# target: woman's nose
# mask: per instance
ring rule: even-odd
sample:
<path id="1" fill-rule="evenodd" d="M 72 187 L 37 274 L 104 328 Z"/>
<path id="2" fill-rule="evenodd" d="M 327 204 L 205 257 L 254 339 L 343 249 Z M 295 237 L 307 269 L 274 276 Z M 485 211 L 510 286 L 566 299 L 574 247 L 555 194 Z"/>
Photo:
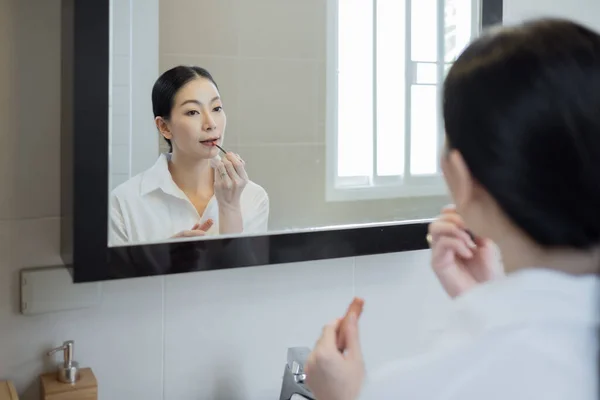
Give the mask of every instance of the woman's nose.
<path id="1" fill-rule="evenodd" d="M 206 114 L 205 114 L 203 122 L 203 130 L 208 131 L 214 130 L 216 127 L 215 121 L 214 120 L 210 115 Z"/>

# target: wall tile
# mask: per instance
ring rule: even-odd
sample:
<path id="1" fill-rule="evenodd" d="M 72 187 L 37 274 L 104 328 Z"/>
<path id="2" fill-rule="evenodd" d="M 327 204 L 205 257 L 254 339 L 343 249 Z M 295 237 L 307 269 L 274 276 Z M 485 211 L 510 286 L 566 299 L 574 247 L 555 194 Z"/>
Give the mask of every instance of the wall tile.
<path id="1" fill-rule="evenodd" d="M 238 118 L 245 126 L 244 134 L 240 136 L 240 145 L 257 145 L 277 143 L 313 143 L 317 142 L 318 104 L 318 69 L 319 63 L 315 61 L 255 59 L 239 59 L 239 88 L 237 94 L 240 106 Z"/>
<path id="2" fill-rule="evenodd" d="M 118 55 L 114 54 L 113 57 L 112 84 L 118 86 L 130 86 L 130 59 L 129 55 Z"/>
<path id="3" fill-rule="evenodd" d="M 355 282 L 357 295 L 365 298 L 365 307 L 362 319 L 361 335 L 367 367 L 373 369 L 396 358 L 414 355 L 423 351 L 441 327 L 450 304 L 450 300 L 439 284 L 430 267 L 430 250 L 387 254 L 356 258 Z"/>
<path id="4" fill-rule="evenodd" d="M 131 20 L 131 13 L 130 0 L 112 0 L 113 8 L 112 14 L 113 32 L 113 55 L 116 56 L 120 55 L 125 56 L 130 56 L 130 52 L 131 38 L 130 34 Z"/>
<path id="5" fill-rule="evenodd" d="M 282 58 L 320 60 L 324 56 L 325 38 L 325 30 L 326 0 L 283 1 L 279 0 L 255 0 L 253 1 L 240 1 L 238 5 L 240 17 L 239 21 L 240 55 L 244 57 L 256 57 L 272 59 Z"/>
<path id="6" fill-rule="evenodd" d="M 129 86 L 119 86 L 113 85 L 112 98 L 112 113 L 113 117 L 120 116 L 130 116 L 131 111 L 130 106 L 130 101 L 131 95 Z"/>
<path id="7" fill-rule="evenodd" d="M 205 1 L 191 0 L 171 0 L 160 2 L 160 49 L 167 49 L 170 53 L 233 56 L 238 55 L 238 13 L 239 5 L 237 1 L 233 0 Z"/>
<path id="8" fill-rule="evenodd" d="M 129 174 L 113 173 L 110 177 L 111 181 L 109 183 L 111 190 L 115 188 L 121 184 L 125 182 L 130 178 Z"/>
<path id="9" fill-rule="evenodd" d="M 545 17 L 559 17 L 573 19 L 588 25 L 594 29 L 600 29 L 600 20 L 598 17 L 600 14 L 600 3 L 594 0 L 579 0 L 570 7 L 565 7 L 563 2 L 559 0 L 530 0 L 518 2 L 516 1 L 505 0 L 504 4 L 503 19 L 509 23 L 515 23 L 527 19 L 539 17 L 541 15 Z"/>
<path id="10" fill-rule="evenodd" d="M 327 103 L 327 63 L 324 61 L 318 64 L 317 69 L 318 90 L 317 95 L 317 107 L 318 111 L 317 118 L 317 140 L 321 140 L 323 144 L 326 143 L 327 137 L 327 112 L 328 108 Z"/>
<path id="11" fill-rule="evenodd" d="M 111 175 L 124 174 L 128 174 L 130 169 L 129 162 L 130 157 L 129 156 L 130 149 L 129 145 L 113 145 L 111 149 L 110 160 L 110 169 Z"/>
<path id="12" fill-rule="evenodd" d="M 0 68 L 3 83 L 9 83 L 0 87 L 7 96 L 8 107 L 1 112 L 0 138 L 3 142 L 0 182 L 5 189 L 0 196 L 0 219 L 17 218 L 31 218 L 58 215 L 59 208 L 58 188 L 52 183 L 57 181 L 59 175 L 60 145 L 59 135 L 60 123 L 60 28 L 60 2 L 50 1 L 34 6 L 19 1 L 2 7 L 8 18 L 19 22 L 6 25 L 7 35 L 13 42 L 2 46 L 7 53 L 0 58 L 9 58 Z M 44 29 L 39 29 L 41 20 L 45 21 Z"/>
<path id="13" fill-rule="evenodd" d="M 254 146 L 240 146 L 236 150 L 246 162 L 246 168 L 250 178 L 265 189 L 269 195 L 270 201 L 270 230 L 292 229 L 309 225 L 315 227 L 327 221 L 319 218 L 323 216 L 321 205 L 324 199 L 324 189 L 325 185 L 321 169 L 325 168 L 322 158 L 322 147 L 313 145 L 263 145 L 262 147 Z M 307 215 L 307 210 L 311 210 L 312 215 Z M 270 155 L 265 158 L 265 152 Z"/>
<path id="14" fill-rule="evenodd" d="M 288 347 L 297 346 L 312 347 L 321 331 L 322 326 L 342 313 L 351 299 L 353 280 L 353 259 L 334 260 L 262 267 L 170 276 L 166 278 L 165 332 L 165 379 L 166 399 L 213 399 L 242 400 L 278 398 Z"/>
<path id="15" fill-rule="evenodd" d="M 111 145 L 129 145 L 131 139 L 130 135 L 131 131 L 130 120 L 130 116 L 124 114 L 112 115 L 111 140 Z"/>

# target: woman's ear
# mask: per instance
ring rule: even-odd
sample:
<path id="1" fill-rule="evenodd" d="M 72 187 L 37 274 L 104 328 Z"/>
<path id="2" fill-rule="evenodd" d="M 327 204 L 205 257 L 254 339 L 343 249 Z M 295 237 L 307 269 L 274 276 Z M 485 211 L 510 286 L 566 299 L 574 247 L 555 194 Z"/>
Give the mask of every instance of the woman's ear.
<path id="1" fill-rule="evenodd" d="M 157 128 L 163 137 L 167 139 L 172 139 L 172 135 L 170 131 L 170 129 L 167 122 L 163 117 L 159 116 L 155 117 L 155 123 Z"/>
<path id="2" fill-rule="evenodd" d="M 442 167 L 448 186 L 453 198 L 453 200 L 459 210 L 467 206 L 473 201 L 473 199 L 475 192 L 475 182 L 471 174 L 469 169 L 464 160 L 461 153 L 455 149 L 448 150 L 442 160 Z"/>

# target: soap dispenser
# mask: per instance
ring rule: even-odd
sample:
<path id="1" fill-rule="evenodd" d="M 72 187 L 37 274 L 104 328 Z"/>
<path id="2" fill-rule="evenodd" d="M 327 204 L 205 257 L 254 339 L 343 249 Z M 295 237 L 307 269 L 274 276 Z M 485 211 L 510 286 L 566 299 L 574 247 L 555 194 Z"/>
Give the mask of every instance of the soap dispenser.
<path id="1" fill-rule="evenodd" d="M 41 375 L 41 392 L 42 400 L 97 400 L 97 382 L 95 376 L 90 368 L 80 368 L 78 363 L 73 360 L 74 348 L 74 340 L 64 341 L 63 345 L 49 351 L 46 355 L 51 356 L 60 351 L 63 351 L 63 361 L 58 364 L 56 372 L 48 373 Z"/>

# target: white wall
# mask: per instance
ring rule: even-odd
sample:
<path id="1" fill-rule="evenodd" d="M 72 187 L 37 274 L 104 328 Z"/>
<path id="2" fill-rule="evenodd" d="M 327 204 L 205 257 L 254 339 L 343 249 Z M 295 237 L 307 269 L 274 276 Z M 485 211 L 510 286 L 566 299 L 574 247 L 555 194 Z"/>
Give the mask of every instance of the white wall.
<path id="1" fill-rule="evenodd" d="M 111 93 L 110 102 L 111 108 L 109 112 L 111 119 L 110 130 L 110 180 L 109 185 L 111 189 L 135 175 L 150 167 L 158 156 L 158 134 L 153 122 L 151 95 L 151 88 L 158 75 L 158 26 L 159 4 L 158 0 L 111 0 L 112 25 L 111 30 Z"/>
<path id="2" fill-rule="evenodd" d="M 577 0 L 570 2 L 563 0 L 505 0 L 503 10 L 504 16 L 503 20 L 509 23 L 516 22 L 534 17 L 561 17 L 573 19 L 588 25 L 594 29 L 600 29 L 600 1 L 596 0 Z"/>
<path id="3" fill-rule="evenodd" d="M 101 400 L 277 399 L 287 346 L 312 345 L 324 323 L 342 312 L 353 294 L 364 296 L 367 302 L 363 322 L 362 335 L 368 366 L 372 367 L 390 358 L 418 351 L 427 340 L 418 332 L 429 332 L 436 327 L 448 302 L 428 269 L 428 251 L 286 265 L 119 281 L 103 284 L 104 303 L 98 308 L 27 317 L 18 314 L 18 271 L 23 267 L 59 264 L 59 107 L 60 73 L 59 54 L 60 0 L 0 0 L 0 214 L 0 379 L 14 379 L 23 400 L 37 400 L 37 375 L 46 369 L 43 352 L 66 339 L 76 340 L 76 358 L 82 365 L 92 367 L 99 379 Z M 565 7 L 562 0 L 547 1 L 509 0 L 506 11 L 511 20 L 564 6 L 572 16 L 587 18 L 600 15 L 598 6 L 589 1 L 579 0 Z"/>

